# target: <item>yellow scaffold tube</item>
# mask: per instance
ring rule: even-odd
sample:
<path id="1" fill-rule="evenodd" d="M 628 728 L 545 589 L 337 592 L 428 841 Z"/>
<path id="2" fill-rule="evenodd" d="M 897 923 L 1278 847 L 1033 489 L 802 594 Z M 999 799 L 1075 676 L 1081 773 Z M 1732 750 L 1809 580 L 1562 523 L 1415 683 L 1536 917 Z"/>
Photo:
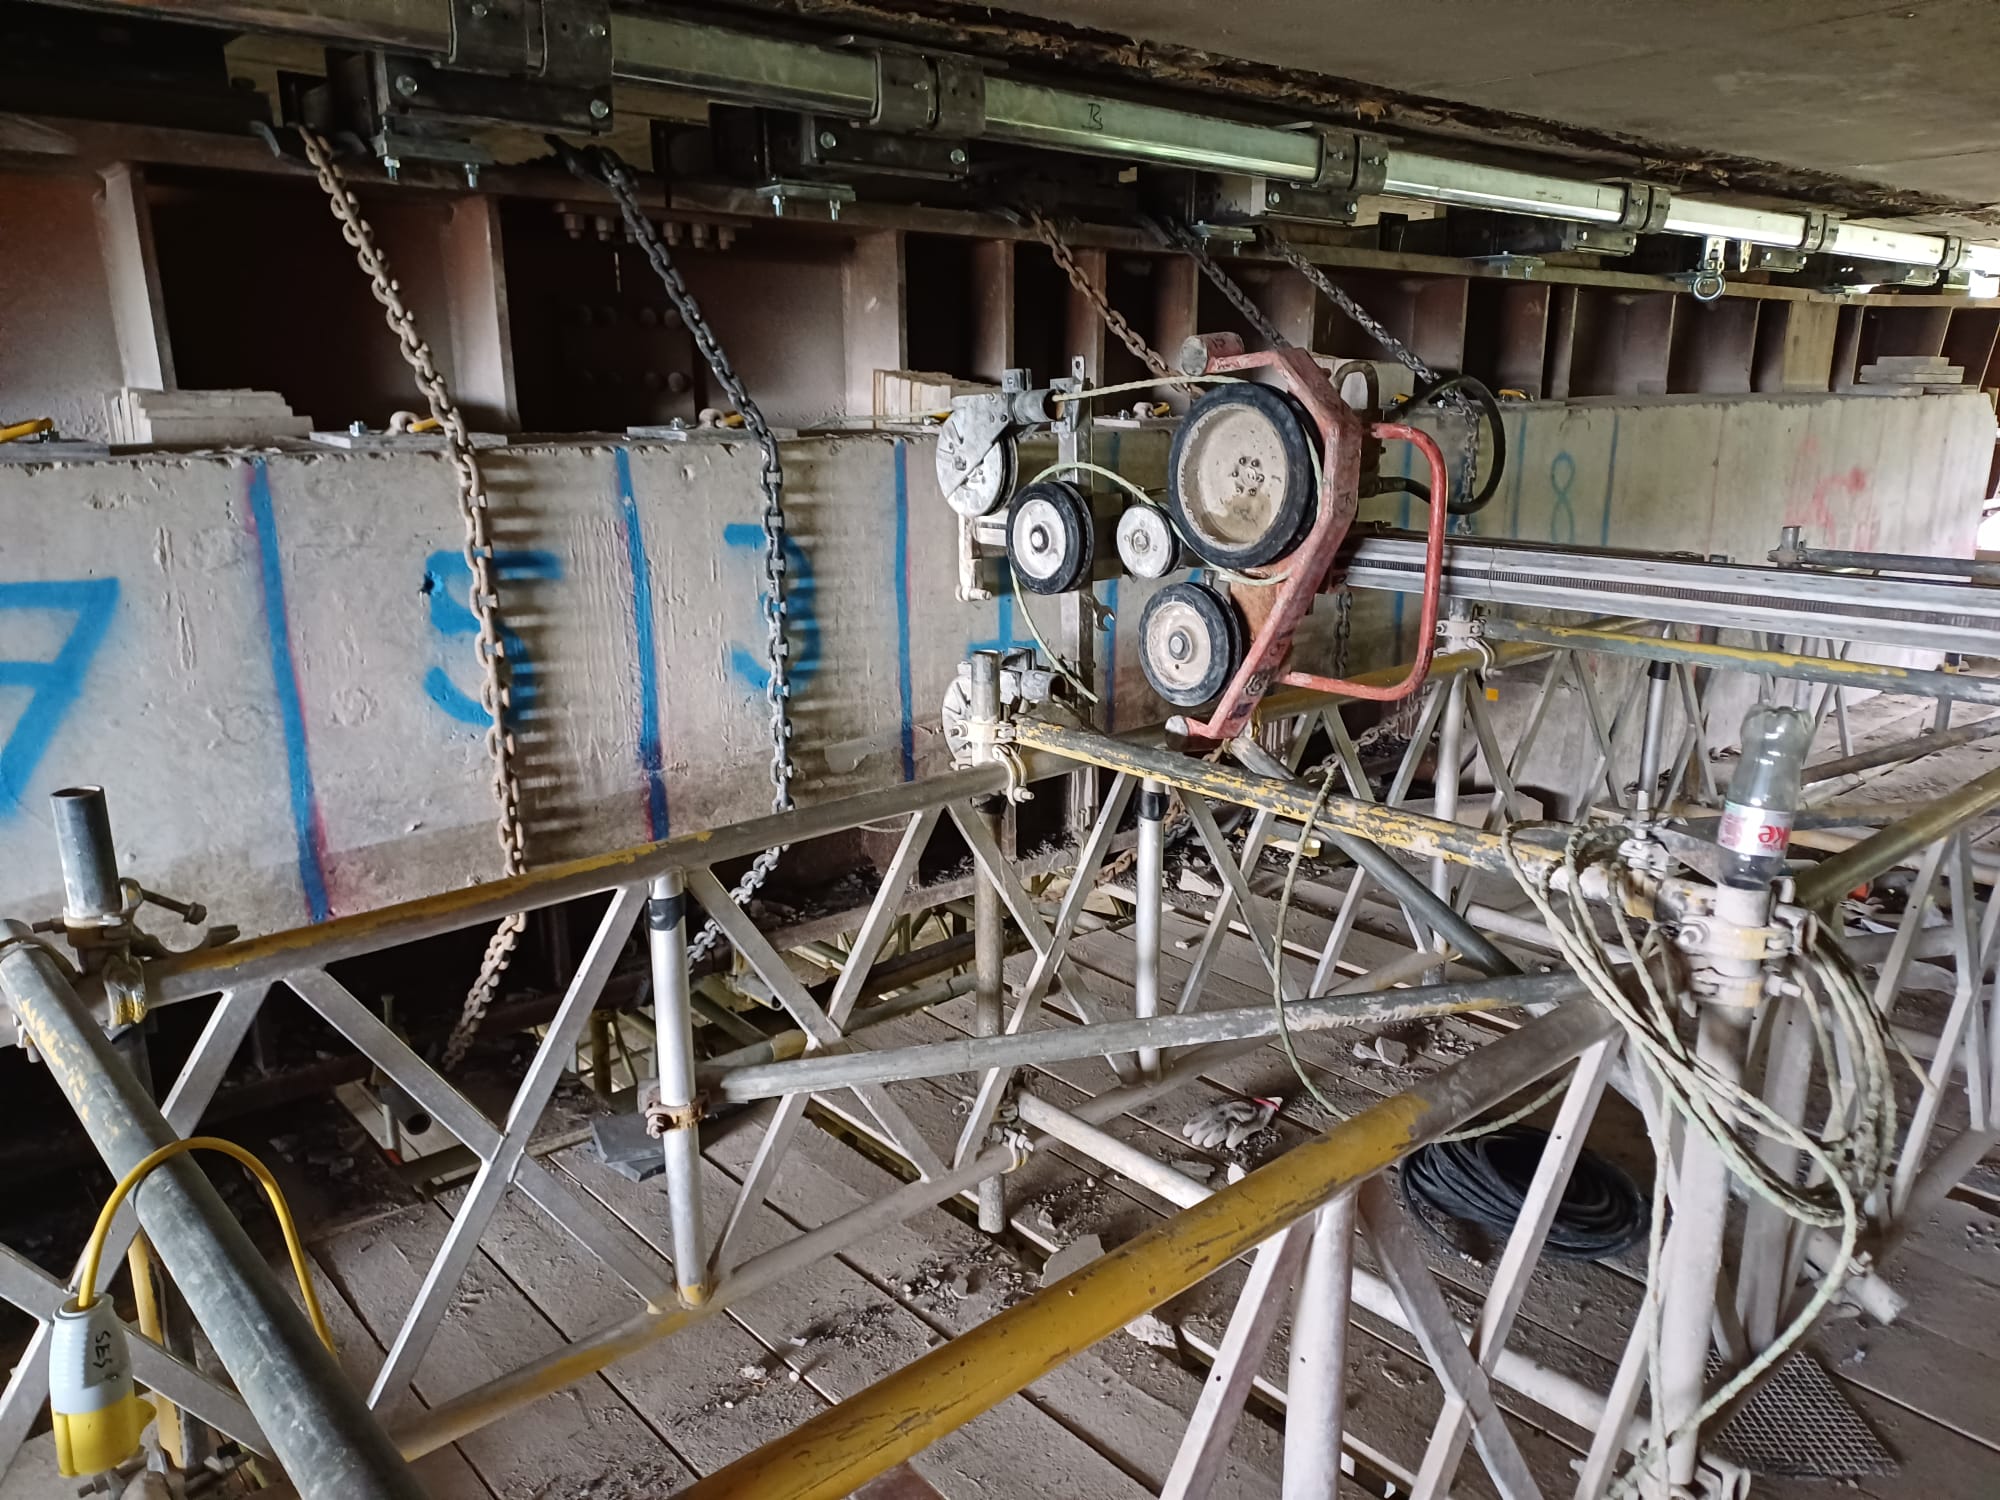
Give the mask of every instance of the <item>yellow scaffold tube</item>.
<path id="1" fill-rule="evenodd" d="M 1610 1035 L 1616 1023 L 1598 1006 L 1571 1005 L 1545 1016 L 1403 1094 L 1384 1100 L 930 1353 L 761 1449 L 754 1451 L 683 1492 L 685 1500 L 837 1500 L 986 1411 L 1140 1315 L 1190 1288 L 1235 1258 L 1420 1146 L 1542 1079 Z"/>

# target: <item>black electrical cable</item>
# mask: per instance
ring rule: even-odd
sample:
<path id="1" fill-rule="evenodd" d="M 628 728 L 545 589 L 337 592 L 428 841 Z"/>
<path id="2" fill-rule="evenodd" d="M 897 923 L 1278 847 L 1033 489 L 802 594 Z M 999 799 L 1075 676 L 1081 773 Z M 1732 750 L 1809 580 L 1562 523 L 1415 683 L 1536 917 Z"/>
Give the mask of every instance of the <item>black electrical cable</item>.
<path id="1" fill-rule="evenodd" d="M 1403 1195 L 1414 1217 L 1445 1239 L 1436 1215 L 1472 1223 L 1501 1236 L 1513 1229 L 1549 1136 L 1538 1128 L 1515 1126 L 1467 1139 L 1442 1142 L 1421 1148 L 1403 1163 L 1400 1175 Z M 1564 1259 L 1603 1260 L 1627 1251 L 1644 1240 L 1650 1219 L 1646 1201 L 1630 1178 L 1611 1163 L 1587 1150 L 1581 1152 L 1557 1209 L 1546 1240 L 1546 1253 Z"/>
<path id="2" fill-rule="evenodd" d="M 1493 459 L 1484 482 L 1476 494 L 1463 501 L 1453 500 L 1447 503 L 1448 514 L 1470 515 L 1484 508 L 1496 492 L 1505 466 L 1507 451 L 1501 412 L 1496 398 L 1483 382 L 1467 374 L 1458 374 L 1447 378 L 1412 398 L 1408 407 L 1437 403 L 1438 398 L 1454 390 L 1462 390 L 1480 409 L 1482 419 L 1491 431 Z M 1427 505 L 1430 499 L 1429 486 L 1414 478 L 1396 475 L 1378 477 L 1374 493 L 1406 491 Z"/>

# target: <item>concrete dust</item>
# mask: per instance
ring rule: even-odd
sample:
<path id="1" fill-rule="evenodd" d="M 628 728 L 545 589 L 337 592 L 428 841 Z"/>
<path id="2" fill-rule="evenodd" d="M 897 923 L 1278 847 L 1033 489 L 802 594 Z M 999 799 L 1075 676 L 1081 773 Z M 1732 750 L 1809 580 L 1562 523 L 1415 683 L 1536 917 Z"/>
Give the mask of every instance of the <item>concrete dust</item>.
<path id="1" fill-rule="evenodd" d="M 783 1346 L 739 1367 L 736 1378 L 717 1387 L 704 1409 L 729 1411 L 748 1404 L 767 1392 L 798 1383 L 815 1369 L 833 1348 L 856 1350 L 879 1349 L 896 1337 L 890 1327 L 898 1310 L 889 1302 L 874 1302 L 840 1308 L 788 1336 Z"/>
<path id="2" fill-rule="evenodd" d="M 962 1302 L 985 1299 L 995 1311 L 1012 1306 L 1030 1293 L 1030 1278 L 1010 1255 L 990 1242 L 980 1242 L 959 1255 L 934 1257 L 921 1263 L 900 1288 L 903 1297 L 935 1314 L 949 1314 Z"/>
<path id="3" fill-rule="evenodd" d="M 1024 1205 L 1026 1211 L 1058 1244 L 1067 1243 L 1101 1224 L 1107 1212 L 1107 1190 L 1098 1177 L 1091 1175 L 1066 1181 L 1044 1192 Z"/>

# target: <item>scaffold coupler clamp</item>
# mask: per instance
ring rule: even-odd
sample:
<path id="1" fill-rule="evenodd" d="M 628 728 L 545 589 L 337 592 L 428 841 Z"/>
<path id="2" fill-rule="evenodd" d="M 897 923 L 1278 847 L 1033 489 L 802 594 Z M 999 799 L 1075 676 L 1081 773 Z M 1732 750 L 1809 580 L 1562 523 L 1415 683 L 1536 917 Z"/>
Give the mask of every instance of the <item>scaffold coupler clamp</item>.
<path id="1" fill-rule="evenodd" d="M 1740 1009 L 1754 1009 L 1783 986 L 1782 964 L 1796 952 L 1805 935 L 1799 924 L 1789 919 L 1797 909 L 1779 907 L 1770 882 L 1743 880 L 1703 886 L 1681 881 L 1666 882 L 1663 897 L 1670 889 L 1674 917 L 1673 944 L 1688 964 L 1690 993 L 1697 1001 Z"/>
<path id="2" fill-rule="evenodd" d="M 1011 1159 L 1004 1171 L 1011 1174 L 1026 1164 L 1035 1148 L 1034 1138 L 1021 1123 L 1015 1098 L 1019 1088 L 1018 1082 L 1010 1090 L 996 1110 L 993 1122 L 988 1131 L 988 1140 L 993 1144 L 1005 1146 L 1010 1151 Z"/>
<path id="3" fill-rule="evenodd" d="M 1053 673 L 1039 667 L 1030 651 L 1019 650 L 1007 652 L 977 651 L 962 665 L 945 700 L 944 730 L 958 768 L 999 764 L 1008 772 L 1004 796 L 1014 804 L 1032 800 L 1024 764 L 1014 740 L 1013 715 L 1021 709 L 1048 701 L 1054 694 Z"/>
<path id="4" fill-rule="evenodd" d="M 695 1129 L 708 1114 L 708 1099 L 706 1093 L 698 1092 L 689 1103 L 679 1106 L 669 1106 L 661 1103 L 655 1091 L 644 1106 L 648 1135 L 659 1139 L 670 1132 Z"/>
<path id="5" fill-rule="evenodd" d="M 1452 600 L 1445 616 L 1437 621 L 1435 631 L 1443 655 L 1469 651 L 1476 652 L 1481 660 L 1476 672 L 1481 676 L 1497 667 L 1498 659 L 1484 631 L 1484 620 L 1465 600 Z"/>

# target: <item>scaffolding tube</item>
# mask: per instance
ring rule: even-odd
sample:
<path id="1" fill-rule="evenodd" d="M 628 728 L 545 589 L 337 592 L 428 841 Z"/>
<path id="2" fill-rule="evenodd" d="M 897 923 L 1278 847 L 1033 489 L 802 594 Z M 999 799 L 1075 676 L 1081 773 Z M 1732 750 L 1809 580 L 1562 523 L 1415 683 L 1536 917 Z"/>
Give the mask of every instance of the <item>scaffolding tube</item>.
<path id="1" fill-rule="evenodd" d="M 201 1169 L 184 1154 L 159 1165 L 133 1195 L 143 1228 L 284 1469 L 308 1500 L 422 1500 L 423 1492 L 384 1431 Z M 0 924 L 11 945 L 0 951 L 0 993 L 26 1032 L 114 1177 L 120 1177 L 178 1136 L 70 985 L 57 962 L 20 923 Z"/>
<path id="2" fill-rule="evenodd" d="M 1616 1022 L 1598 1006 L 1572 1003 L 1345 1121 L 871 1386 L 792 1432 L 700 1481 L 685 1493 L 688 1500 L 754 1495 L 770 1500 L 838 1500 L 1040 1378 L 1078 1352 L 1177 1295 L 1334 1197 L 1558 1070 L 1615 1032 Z"/>

